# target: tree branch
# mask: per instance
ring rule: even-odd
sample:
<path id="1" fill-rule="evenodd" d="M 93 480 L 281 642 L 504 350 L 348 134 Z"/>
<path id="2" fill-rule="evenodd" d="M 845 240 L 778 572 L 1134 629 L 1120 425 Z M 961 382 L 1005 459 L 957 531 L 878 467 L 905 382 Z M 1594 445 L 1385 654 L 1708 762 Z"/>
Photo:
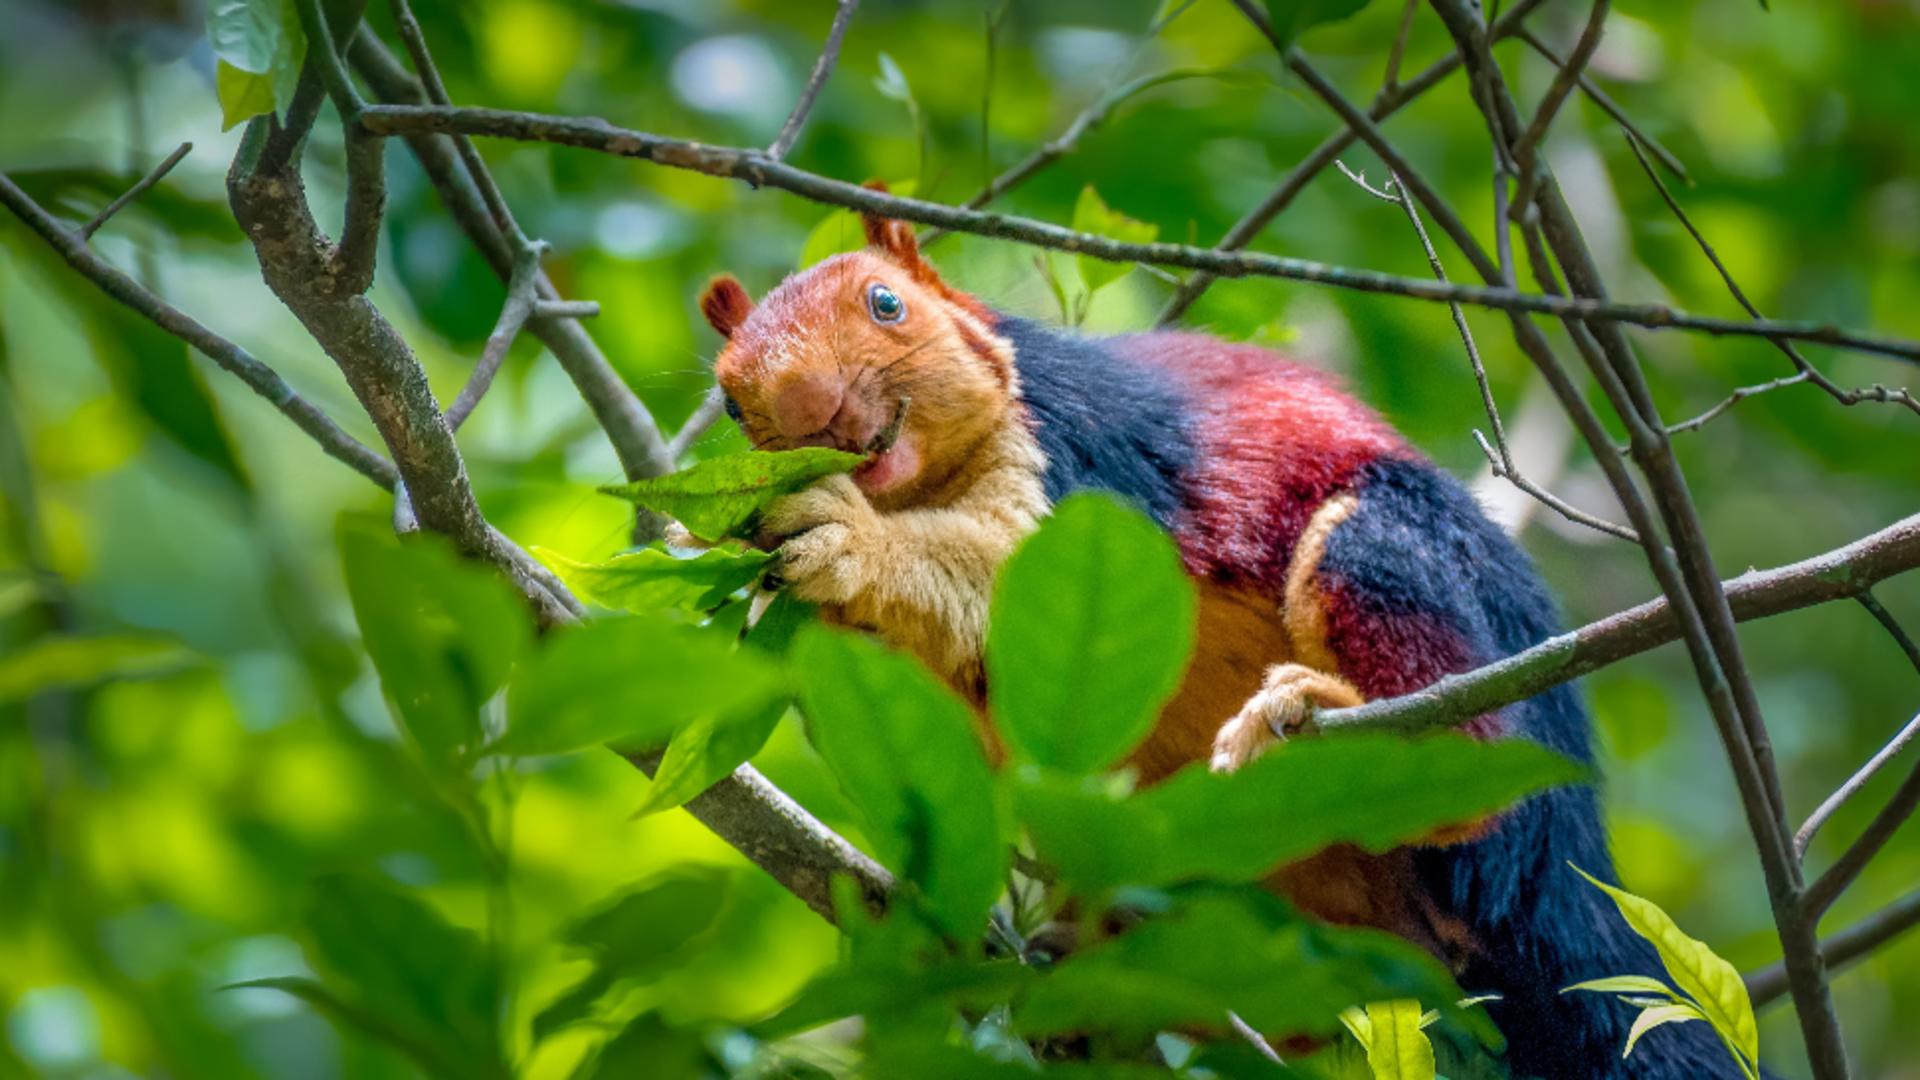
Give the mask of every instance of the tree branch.
<path id="1" fill-rule="evenodd" d="M 1893 796 L 1863 832 L 1821 876 L 1806 888 L 1802 906 L 1807 922 L 1814 923 L 1854 881 L 1903 824 L 1920 808 L 1920 762 L 1916 762 Z"/>
<path id="2" fill-rule="evenodd" d="M 586 330 L 570 319 L 543 317 L 531 321 L 531 332 L 551 350 L 609 439 L 629 480 L 660 475 L 673 470 L 675 460 L 666 452 L 666 441 L 645 405 L 623 381 Z M 467 139 L 419 135 L 406 140 L 450 213 L 502 281 L 510 280 L 515 253 L 482 192 L 499 193 L 477 152 L 463 162 L 457 147 Z M 353 62 L 377 95 L 385 101 L 425 101 L 426 91 L 371 34 L 362 33 L 353 42 Z M 636 531 L 646 536 L 657 535 L 661 523 L 647 514 Z M 543 272 L 540 276 L 540 296 L 545 301 L 559 296 Z M 429 57 L 424 70 L 433 71 Z"/>
<path id="3" fill-rule="evenodd" d="M 1796 834 L 1794 840 L 1796 854 L 1803 859 L 1814 836 L 1840 807 L 1865 787 L 1870 780 L 1920 735 L 1920 714 L 1917 714 L 1884 746 L 1825 800 L 1806 820 Z"/>
<path id="4" fill-rule="evenodd" d="M 1890 612 L 1872 595 L 1870 590 L 1863 590 L 1855 599 L 1878 621 L 1899 646 L 1915 669 L 1920 672 L 1920 646 L 1905 630 Z"/>
<path id="5" fill-rule="evenodd" d="M 676 461 L 682 458 L 708 429 L 725 415 L 725 394 L 716 386 L 708 392 L 700 404 L 668 443 L 668 453 Z"/>
<path id="6" fill-rule="evenodd" d="M 1524 651 L 1466 673 L 1446 676 L 1419 692 L 1318 713 L 1315 721 L 1321 730 L 1378 730 L 1415 731 L 1456 724 L 1523 700 L 1598 669 L 1679 639 L 1681 629 L 1667 599 L 1662 597 L 1554 637 Z M 1834 551 L 1768 571 L 1751 571 L 1725 582 L 1726 595 L 1737 620 L 1750 621 L 1822 603 L 1853 598 L 1860 590 L 1887 578 L 1920 568 L 1920 515 L 1915 515 Z"/>
<path id="7" fill-rule="evenodd" d="M 1679 158 L 1661 143 L 1646 134 L 1604 90 L 1600 87 L 1582 70 L 1578 76 L 1578 85 L 1589 99 L 1604 112 L 1631 138 L 1646 147 L 1662 165 L 1683 182 L 1692 185 L 1693 181 Z M 1529 28 L 1521 27 L 1513 34 L 1556 67 L 1565 68 L 1567 63 Z"/>
<path id="8" fill-rule="evenodd" d="M 1170 243 L 1133 244 L 1029 219 L 891 195 L 768 160 L 759 151 L 703 144 L 620 128 L 599 120 L 490 109 L 375 104 L 364 111 L 360 122 L 383 136 L 461 133 L 567 145 L 787 191 L 819 203 L 1114 261 L 1208 270 L 1223 276 L 1266 276 L 1440 302 L 1453 301 L 1490 308 L 1652 328 L 1683 328 L 1711 334 L 1805 340 L 1920 362 L 1920 343 L 1865 334 L 1825 324 L 1774 321 L 1745 322 L 1693 314 L 1663 305 L 1532 294 L 1505 289 L 1443 283 L 1268 254 L 1220 251 Z"/>
<path id="9" fill-rule="evenodd" d="M 83 242 L 89 240 L 114 215 L 164 178 L 193 148 L 192 142 L 183 142 L 177 149 L 143 176 L 140 180 L 98 212 L 95 216 L 76 230 L 77 237 Z"/>
<path id="10" fill-rule="evenodd" d="M 489 389 L 509 350 L 535 309 L 541 258 L 548 246 L 543 242 L 530 242 L 518 252 L 508 284 L 507 296 L 495 325 L 485 342 L 481 356 L 455 401 L 445 412 L 448 427 L 457 431 Z"/>
<path id="11" fill-rule="evenodd" d="M 4 175 L 0 173 L 0 202 L 51 246 L 68 265 L 112 298 L 197 350 L 245 384 L 291 420 L 326 452 L 384 488 L 391 489 L 399 476 L 390 461 L 343 430 L 319 408 L 297 393 L 277 372 L 244 349 L 207 328 L 93 253 L 79 234 L 64 227 Z"/>
<path id="12" fill-rule="evenodd" d="M 838 0 L 838 6 L 826 40 L 799 98 L 775 139 L 765 152 L 769 158 L 776 161 L 783 159 L 793 146 L 809 114 L 835 66 L 845 33 L 860 0 Z"/>
<path id="13" fill-rule="evenodd" d="M 1821 941 L 1819 946 L 1830 973 L 1842 970 L 1920 923 L 1920 891 L 1915 891 Z M 1785 964 L 1777 963 L 1746 976 L 1745 980 L 1752 1003 L 1758 1009 L 1785 995 L 1790 988 Z"/>
<path id="14" fill-rule="evenodd" d="M 1579 82 L 1601 39 L 1604 23 L 1610 7 L 1609 0 L 1593 0 L 1588 21 L 1574 49 L 1563 63 L 1558 64 L 1556 73 L 1532 120 L 1512 148 L 1512 155 L 1523 171 L 1530 170 L 1536 154 L 1563 103 Z"/>

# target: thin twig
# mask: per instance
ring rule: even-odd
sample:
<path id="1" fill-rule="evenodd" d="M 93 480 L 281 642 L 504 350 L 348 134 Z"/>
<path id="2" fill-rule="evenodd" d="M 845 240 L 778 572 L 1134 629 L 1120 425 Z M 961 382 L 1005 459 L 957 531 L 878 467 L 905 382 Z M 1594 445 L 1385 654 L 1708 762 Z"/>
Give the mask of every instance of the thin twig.
<path id="1" fill-rule="evenodd" d="M 838 6 L 826 40 L 799 98 L 766 154 L 772 160 L 782 160 L 793 146 L 809 114 L 835 66 L 846 31 L 860 0 L 838 0 Z"/>
<path id="2" fill-rule="evenodd" d="M 1263 1057 L 1272 1063 L 1283 1067 L 1287 1064 L 1284 1059 L 1263 1035 L 1236 1012 L 1229 1010 L 1228 1015 L 1230 1024 L 1236 1033 L 1247 1042 Z"/>
<path id="3" fill-rule="evenodd" d="M 436 105 L 451 106 L 452 102 L 426 44 L 424 33 L 407 0 L 391 0 L 392 13 L 403 43 L 412 59 L 416 75 L 428 101 Z M 472 183 L 480 195 L 496 227 L 516 246 L 524 246 L 526 239 L 484 161 L 469 138 L 455 136 L 452 141 Z"/>
<path id="4" fill-rule="evenodd" d="M 1018 163 L 987 181 L 980 191 L 960 205 L 970 209 L 982 208 L 1030 179 L 1041 170 L 1076 149 L 1080 140 L 1089 132 L 1104 124 L 1119 105 L 1145 91 L 1172 82 L 1215 74 L 1211 69 L 1185 68 L 1136 77 L 1125 82 L 1116 77 L 1054 138 L 1043 144 Z M 1135 64 L 1150 42 L 1198 0 L 1184 0 L 1151 23 L 1130 58 L 1117 70 L 1122 74 Z M 923 247 L 941 239 L 952 230 L 934 228 L 918 239 Z M 997 25 L 990 16 L 990 43 Z M 983 105 L 983 127 L 987 112 Z"/>
<path id="5" fill-rule="evenodd" d="M 1802 903 L 1807 922 L 1814 923 L 1859 876 L 1871 861 L 1920 805 L 1920 761 L 1917 761 L 1894 794 L 1861 834 L 1823 874 L 1806 888 Z"/>
<path id="6" fill-rule="evenodd" d="M 1384 97 L 1397 87 L 1399 74 L 1420 0 L 1406 0 L 1398 27 L 1390 49 L 1382 80 L 1380 96 Z"/>
<path id="7" fill-rule="evenodd" d="M 536 241 L 528 244 L 517 258 L 500 314 L 483 347 L 482 355 L 453 404 L 446 411 L 446 422 L 451 429 L 457 431 L 487 392 L 522 328 L 533 313 L 542 257 L 547 249 L 546 243 Z"/>
<path id="8" fill-rule="evenodd" d="M 568 145 L 791 192 L 814 202 L 1124 263 L 1140 262 L 1210 271 L 1225 276 L 1260 276 L 1305 281 L 1353 290 L 1570 318 L 1603 325 L 1616 322 L 1656 329 L 1687 329 L 1714 335 L 1781 338 L 1818 342 L 1920 363 L 1920 342 L 1881 337 L 1823 324 L 1774 321 L 1742 321 L 1698 315 L 1659 304 L 1628 303 L 1585 297 L 1552 297 L 1499 288 L 1442 283 L 1270 254 L 1220 251 L 1173 243 L 1128 243 L 1035 220 L 894 195 L 769 161 L 756 150 L 709 145 L 620 128 L 598 120 L 502 110 L 432 106 L 372 105 L 360 117 L 369 130 L 381 135 L 472 134 Z"/>
<path id="9" fill-rule="evenodd" d="M 668 452 L 676 462 L 685 455 L 706 431 L 725 415 L 725 394 L 716 386 L 708 392 L 700 404 L 668 442 Z"/>
<path id="10" fill-rule="evenodd" d="M 1644 145 L 1665 168 L 1689 186 L 1693 184 L 1692 178 L 1676 155 L 1657 140 L 1648 135 L 1626 113 L 1583 69 L 1578 76 L 1578 85 L 1585 95 L 1631 137 Z M 1521 27 L 1513 34 L 1554 66 L 1564 69 L 1567 63 L 1529 28 Z"/>
<path id="11" fill-rule="evenodd" d="M 110 218 L 159 182 L 194 148 L 192 142 L 183 142 L 176 150 L 142 177 L 126 191 L 103 208 L 91 219 L 76 230 L 77 235 L 83 242 L 90 239 Z"/>
<path id="12" fill-rule="evenodd" d="M 1587 24 L 1565 62 L 1558 64 L 1555 76 L 1529 124 L 1512 147 L 1512 156 L 1521 167 L 1524 175 L 1531 172 L 1537 152 L 1563 103 L 1575 88 L 1599 44 L 1610 5 L 1609 0 L 1593 0 Z"/>
<path id="13" fill-rule="evenodd" d="M 390 461 L 343 430 L 319 408 L 296 392 L 277 372 L 244 349 L 207 328 L 96 255 L 76 233 L 65 228 L 4 175 L 0 173 L 0 202 L 51 246 L 75 270 L 115 300 L 191 346 L 237 378 L 290 419 L 328 454 L 385 488 L 392 489 L 398 474 Z"/>
<path id="14" fill-rule="evenodd" d="M 1813 838 L 1839 808 L 1866 786 L 1869 781 L 1920 734 L 1920 714 L 1917 714 L 1885 745 L 1826 799 L 1807 819 L 1795 835 L 1794 842 L 1796 854 L 1803 860 Z"/>
<path id="15" fill-rule="evenodd" d="M 1920 401 L 1905 389 L 1893 389 L 1876 384 L 1870 388 L 1843 389 L 1815 368 L 1791 342 L 1773 338 L 1775 344 L 1795 367 L 1796 375 L 1756 387 L 1743 388 L 1699 417 L 1668 429 L 1670 433 L 1696 429 L 1747 397 L 1801 381 L 1810 381 L 1843 405 L 1850 406 L 1865 401 L 1900 404 L 1920 415 Z M 1640 139 L 1631 129 L 1626 129 L 1626 140 L 1640 166 L 1669 210 L 1682 225 L 1717 272 L 1732 297 L 1749 316 L 1757 320 L 1765 318 L 1731 273 L 1713 246 L 1705 237 L 1649 162 Z"/>
<path id="16" fill-rule="evenodd" d="M 1920 647 L 1893 615 L 1872 594 L 1870 590 L 1863 589 L 1855 598 L 1882 626 L 1894 639 L 1916 670 L 1920 672 Z"/>
<path id="17" fill-rule="evenodd" d="M 568 319 L 597 318 L 601 313 L 600 304 L 596 301 L 541 300 L 534 301 L 532 308 L 532 317 L 540 319 Z"/>
<path id="18" fill-rule="evenodd" d="M 1493 433 L 1492 445 L 1478 429 L 1472 433 L 1487 459 L 1494 474 L 1571 521 L 1632 542 L 1638 542 L 1638 535 L 1631 529 L 1581 511 L 1525 478 L 1513 462 L 1500 412 L 1479 350 L 1460 305 L 1452 304 L 1450 308 L 1455 327 L 1464 345 L 1487 418 Z M 1437 279 L 1447 281 L 1446 272 L 1412 200 L 1396 175 L 1392 177 L 1384 189 L 1377 189 L 1368 184 L 1364 177 L 1336 160 L 1338 169 L 1364 191 L 1378 199 L 1398 205 L 1406 215 Z"/>
<path id="19" fill-rule="evenodd" d="M 1819 947 L 1829 973 L 1837 973 L 1920 923 L 1920 890 L 1916 890 L 1821 941 Z M 1785 995 L 1790 987 L 1785 965 L 1776 963 L 1744 977 L 1750 998 L 1756 1008 L 1765 1006 Z"/>

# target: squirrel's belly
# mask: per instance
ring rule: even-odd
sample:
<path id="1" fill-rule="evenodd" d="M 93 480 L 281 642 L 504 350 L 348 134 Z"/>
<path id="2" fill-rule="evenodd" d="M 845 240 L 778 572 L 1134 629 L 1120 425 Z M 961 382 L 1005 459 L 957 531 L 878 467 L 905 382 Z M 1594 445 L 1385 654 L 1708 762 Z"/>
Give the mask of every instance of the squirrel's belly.
<path id="1" fill-rule="evenodd" d="M 1198 580 L 1197 631 L 1193 661 L 1151 735 L 1131 755 L 1127 762 L 1139 770 L 1142 784 L 1154 784 L 1187 764 L 1208 761 L 1219 729 L 1258 691 L 1268 667 L 1294 660 L 1292 645 L 1279 606 L 1271 597 L 1256 589 L 1232 588 Z"/>

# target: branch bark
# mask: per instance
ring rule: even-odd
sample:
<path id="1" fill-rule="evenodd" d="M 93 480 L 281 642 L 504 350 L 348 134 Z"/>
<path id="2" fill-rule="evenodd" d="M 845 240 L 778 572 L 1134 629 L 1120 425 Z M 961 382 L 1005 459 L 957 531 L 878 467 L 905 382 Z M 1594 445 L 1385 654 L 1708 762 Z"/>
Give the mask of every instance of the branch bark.
<path id="1" fill-rule="evenodd" d="M 772 161 L 755 150 L 702 144 L 618 127 L 601 120 L 492 109 L 374 104 L 362 112 L 361 123 L 374 133 L 393 136 L 443 134 L 481 135 L 567 145 L 792 192 L 814 202 L 1114 261 L 1207 270 L 1226 277 L 1266 276 L 1445 303 L 1450 302 L 1606 323 L 1625 323 L 1653 329 L 1678 328 L 1712 334 L 1810 341 L 1920 362 L 1920 343 L 1871 335 L 1826 324 L 1770 320 L 1749 322 L 1694 314 L 1658 304 L 1628 303 L 1581 297 L 1554 297 L 1506 289 L 1445 283 L 1268 254 L 1220 251 L 1173 243 L 1131 244 L 1031 219 L 886 194 Z"/>

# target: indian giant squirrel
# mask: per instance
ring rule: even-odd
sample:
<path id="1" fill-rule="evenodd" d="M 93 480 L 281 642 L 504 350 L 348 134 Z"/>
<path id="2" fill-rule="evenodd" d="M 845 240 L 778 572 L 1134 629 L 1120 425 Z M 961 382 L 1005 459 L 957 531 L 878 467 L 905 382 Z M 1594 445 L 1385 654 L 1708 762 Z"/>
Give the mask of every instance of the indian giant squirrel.
<path id="1" fill-rule="evenodd" d="M 700 300 L 705 317 L 726 340 L 714 367 L 729 413 L 757 448 L 831 446 L 866 452 L 887 432 L 892 443 L 859 468 L 776 503 L 763 525 L 784 541 L 780 571 L 789 588 L 837 622 L 867 629 L 919 658 L 978 705 L 985 701 L 982 649 L 995 570 L 1057 500 L 1083 488 L 1109 491 L 1141 508 L 1174 538 L 1200 596 L 1196 655 L 1181 687 L 1129 764 L 1150 784 L 1195 761 L 1234 770 L 1316 709 L 1399 695 L 1534 645 L 1558 631 L 1553 603 L 1525 554 L 1486 517 L 1464 488 L 1326 376 L 1261 348 L 1181 331 L 1089 337 L 1001 313 L 947 284 L 923 258 L 907 222 L 866 217 L 867 249 L 832 257 L 787 279 L 757 304 L 734 277 L 716 277 Z M 1657 956 L 1567 864 L 1615 881 L 1596 790 L 1586 783 L 1537 794 L 1490 821 L 1380 856 L 1339 847 L 1278 871 L 1269 884 L 1303 909 L 1330 922 L 1384 927 L 1448 961 L 1467 991 L 1500 995 L 1485 1006 L 1508 1040 L 1507 1061 L 1515 1076 L 1689 1078 L 1734 1074 L 1706 1024 L 1666 1025 L 1623 1061 L 1630 1012 L 1603 995 L 1559 992 L 1577 981 L 1622 974 L 1662 975 Z M 1591 765 L 1591 722 L 1574 687 L 1562 686 L 1463 725 L 1476 738 L 1528 738 Z"/>

